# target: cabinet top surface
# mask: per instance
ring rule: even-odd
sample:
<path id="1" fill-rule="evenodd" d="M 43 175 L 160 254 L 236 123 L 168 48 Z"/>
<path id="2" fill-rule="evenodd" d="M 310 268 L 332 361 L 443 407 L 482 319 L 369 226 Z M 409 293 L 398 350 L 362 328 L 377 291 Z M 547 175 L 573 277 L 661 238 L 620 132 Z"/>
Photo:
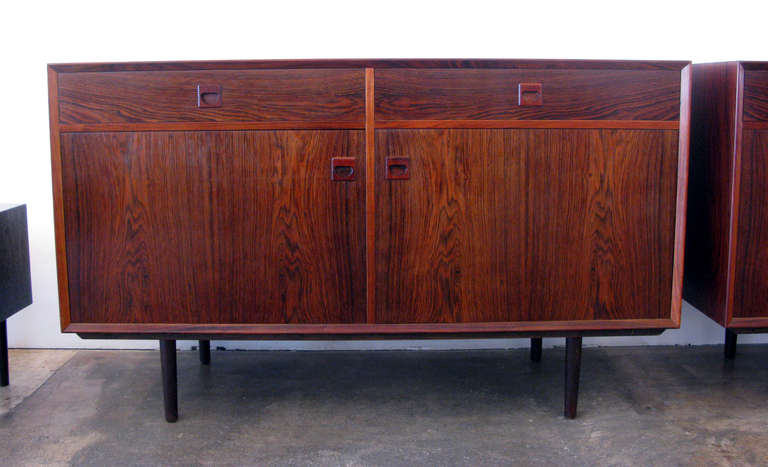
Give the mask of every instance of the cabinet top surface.
<path id="1" fill-rule="evenodd" d="M 740 61 L 717 62 L 697 63 L 696 62 L 695 66 L 717 65 L 721 64 L 730 63 L 740 64 L 745 70 L 768 71 L 768 61 Z"/>
<path id="2" fill-rule="evenodd" d="M 768 61 L 764 62 L 757 62 L 753 61 L 751 62 L 740 62 L 745 69 L 750 70 L 764 71 L 768 71 Z"/>
<path id="3" fill-rule="evenodd" d="M 159 70 L 172 71 L 218 69 L 259 69 L 282 68 L 357 68 L 361 67 L 386 68 L 497 68 L 524 69 L 541 69 L 608 70 L 612 69 L 627 70 L 680 70 L 689 65 L 690 61 L 627 61 L 605 60 L 562 60 L 540 59 L 328 59 L 300 60 L 253 60 L 231 61 L 184 61 L 160 62 L 85 63 L 49 64 L 50 68 L 59 73 L 90 72 L 147 71 Z"/>
<path id="4" fill-rule="evenodd" d="M 25 205 L 22 204 L 16 204 L 0 203 L 0 212 L 2 212 L 14 209 Z"/>

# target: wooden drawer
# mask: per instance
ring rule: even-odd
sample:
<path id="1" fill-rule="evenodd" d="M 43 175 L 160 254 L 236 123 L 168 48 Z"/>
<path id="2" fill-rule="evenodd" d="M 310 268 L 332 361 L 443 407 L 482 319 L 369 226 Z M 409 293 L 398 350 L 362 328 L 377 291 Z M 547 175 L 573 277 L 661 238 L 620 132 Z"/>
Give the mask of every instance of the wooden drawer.
<path id="1" fill-rule="evenodd" d="M 509 69 L 377 69 L 375 73 L 375 116 L 377 120 L 456 120 L 477 119 L 500 120 L 510 119 L 553 120 L 647 120 L 674 121 L 679 119 L 681 77 L 679 71 L 659 70 L 531 70 Z M 536 90 L 538 86 L 541 92 L 537 101 Z"/>
<path id="2" fill-rule="evenodd" d="M 746 70 L 744 76 L 744 99 L 743 108 L 744 115 L 743 117 L 745 121 L 768 121 L 768 71 L 750 70 Z"/>
<path id="3" fill-rule="evenodd" d="M 64 124 L 105 123 L 206 122 L 246 121 L 257 122 L 273 121 L 290 122 L 344 122 L 363 121 L 365 112 L 364 73 L 362 69 L 274 69 L 265 70 L 171 71 L 105 72 L 63 73 L 59 75 L 59 102 L 60 122 Z M 202 103 L 198 104 L 198 85 L 212 92 Z"/>

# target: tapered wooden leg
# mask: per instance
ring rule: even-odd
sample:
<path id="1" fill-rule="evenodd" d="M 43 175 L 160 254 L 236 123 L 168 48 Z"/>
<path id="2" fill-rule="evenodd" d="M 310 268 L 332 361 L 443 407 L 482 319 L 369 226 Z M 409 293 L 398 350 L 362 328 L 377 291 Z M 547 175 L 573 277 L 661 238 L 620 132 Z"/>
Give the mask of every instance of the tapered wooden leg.
<path id="1" fill-rule="evenodd" d="M 178 417 L 177 377 L 176 340 L 160 340 L 160 347 L 164 404 L 165 415 L 166 421 L 172 423 L 177 421 Z"/>
<path id="2" fill-rule="evenodd" d="M 725 329 L 725 341 L 724 352 L 725 358 L 729 359 L 733 359 L 735 358 L 737 342 L 737 334 L 729 329 Z"/>
<path id="3" fill-rule="evenodd" d="M 530 355 L 531 361 L 536 362 L 540 362 L 542 355 L 542 337 L 535 337 L 531 338 L 531 342 Z"/>
<path id="4" fill-rule="evenodd" d="M 565 381 L 564 417 L 571 419 L 576 418 L 580 374 L 582 339 L 579 335 L 579 337 L 566 337 Z"/>
<path id="5" fill-rule="evenodd" d="M 5 321 L 0 322 L 0 386 L 9 386 L 9 368 L 8 355 L 7 332 L 6 320 Z"/>
<path id="6" fill-rule="evenodd" d="M 211 357 L 210 344 L 210 340 L 199 340 L 199 356 L 201 364 L 206 365 L 210 364 Z"/>

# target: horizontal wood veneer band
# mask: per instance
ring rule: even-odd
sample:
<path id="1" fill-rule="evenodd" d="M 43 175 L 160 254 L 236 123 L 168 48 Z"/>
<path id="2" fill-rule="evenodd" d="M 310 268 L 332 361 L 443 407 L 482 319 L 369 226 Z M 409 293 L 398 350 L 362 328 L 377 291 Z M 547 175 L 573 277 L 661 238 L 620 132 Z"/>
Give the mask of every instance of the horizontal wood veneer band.
<path id="1" fill-rule="evenodd" d="M 516 128 L 525 129 L 555 129 L 559 128 L 578 129 L 679 129 L 679 121 L 614 120 L 389 120 L 380 120 L 375 123 L 376 128 L 390 129 L 403 128 L 412 129 L 451 128 L 474 129 Z"/>
<path id="2" fill-rule="evenodd" d="M 414 324 L 202 324 L 156 323 L 119 324 L 115 323 L 71 323 L 63 332 L 88 333 L 126 333 L 221 334 L 235 335 L 240 334 L 367 334 L 469 333 L 540 332 L 651 329 L 678 328 L 680 324 L 670 319 L 632 319 L 626 320 L 542 321 L 525 322 Z"/>
<path id="3" fill-rule="evenodd" d="M 732 318 L 725 327 L 730 328 L 763 328 L 768 329 L 768 316 L 764 317 L 752 317 L 736 318 Z"/>
<path id="4" fill-rule="evenodd" d="M 744 129 L 763 130 L 768 130 L 768 121 L 745 121 L 747 120 L 743 121 L 742 126 Z"/>
<path id="5" fill-rule="evenodd" d="M 172 71 L 222 69 L 236 70 L 247 69 L 342 68 L 358 67 L 389 68 L 497 68 L 526 69 L 575 69 L 579 70 L 590 69 L 607 70 L 616 69 L 639 70 L 680 70 L 690 63 L 685 61 L 647 61 L 625 60 L 616 61 L 594 60 L 510 59 L 328 59 L 296 60 L 281 60 L 195 61 L 147 62 L 101 63 L 78 63 L 48 64 L 49 68 L 60 73 L 89 72 L 154 71 Z"/>
<path id="6" fill-rule="evenodd" d="M 399 120 L 395 121 L 378 121 L 374 123 L 375 129 L 498 129 L 510 128 L 533 129 L 632 129 L 675 130 L 679 128 L 679 121 L 602 120 Z M 350 129 L 365 129 L 365 122 L 330 121 L 326 122 L 185 122 L 66 124 L 58 126 L 62 133 L 88 132 L 170 131 L 232 131 L 255 130 Z M 754 122 L 767 128 L 768 122 Z"/>
<path id="7" fill-rule="evenodd" d="M 87 132 L 124 132 L 147 131 L 230 131 L 253 130 L 291 130 L 344 129 L 365 129 L 365 122 L 345 121 L 319 122 L 173 122 L 151 123 L 106 123 L 84 124 L 66 124 L 60 125 L 60 131 L 64 133 Z"/>

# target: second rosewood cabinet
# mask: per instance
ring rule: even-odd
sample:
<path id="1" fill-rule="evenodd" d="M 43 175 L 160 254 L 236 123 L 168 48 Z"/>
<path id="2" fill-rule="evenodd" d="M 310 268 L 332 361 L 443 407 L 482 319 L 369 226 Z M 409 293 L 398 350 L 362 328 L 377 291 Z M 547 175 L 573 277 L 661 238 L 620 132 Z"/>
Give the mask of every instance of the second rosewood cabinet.
<path id="1" fill-rule="evenodd" d="M 735 357 L 737 333 L 768 332 L 768 62 L 726 62 L 694 65 L 692 123 L 691 208 L 689 212 L 687 244 L 689 254 L 686 260 L 685 298 L 726 329 L 725 356 L 731 358 Z"/>
<path id="2" fill-rule="evenodd" d="M 582 335 L 654 333 L 679 326 L 686 189 L 690 68 L 687 62 L 639 62 L 491 60 L 201 62 L 51 65 L 49 71 L 56 225 L 62 329 L 86 337 L 160 339 L 167 420 L 177 419 L 175 338 L 201 339 L 201 359 L 207 364 L 210 339 L 257 338 L 532 337 L 532 359 L 540 358 L 541 336 L 567 336 L 566 416 L 575 417 Z"/>

